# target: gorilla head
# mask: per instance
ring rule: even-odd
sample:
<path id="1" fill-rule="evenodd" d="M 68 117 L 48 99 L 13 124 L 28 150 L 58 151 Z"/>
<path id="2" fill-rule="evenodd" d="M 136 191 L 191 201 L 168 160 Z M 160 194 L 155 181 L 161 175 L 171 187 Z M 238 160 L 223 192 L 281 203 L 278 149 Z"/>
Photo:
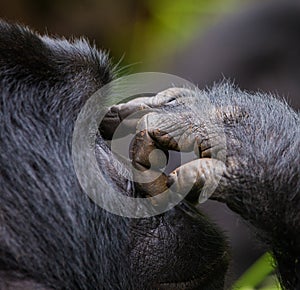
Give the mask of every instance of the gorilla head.
<path id="1" fill-rule="evenodd" d="M 227 265 L 227 247 L 222 234 L 200 213 L 186 201 L 165 214 L 145 219 L 129 219 L 114 215 L 95 205 L 84 192 L 77 180 L 71 158 L 72 133 L 77 114 L 91 94 L 114 78 L 114 70 L 106 54 L 90 47 L 84 39 L 70 42 L 64 39 L 54 39 L 36 34 L 25 28 L 1 22 L 0 27 L 0 138 L 1 142 L 0 161 L 1 170 L 0 179 L 1 186 L 0 205 L 0 289 L 173 289 L 222 289 Z M 121 193 L 134 196 L 133 187 L 111 167 L 99 164 L 115 182 Z M 103 160 L 114 158 L 100 137 L 98 143 Z"/>
<path id="2" fill-rule="evenodd" d="M 76 176 L 71 156 L 72 136 L 76 118 L 89 96 L 114 78 L 114 70 L 105 54 L 91 47 L 83 40 L 71 42 L 40 36 L 24 28 L 1 22 L 0 27 L 0 127 L 1 150 L 0 155 L 1 180 L 0 225 L 0 289 L 7 289 L 181 289 L 199 289 L 212 290 L 223 289 L 228 260 L 228 246 L 221 232 L 198 211 L 192 203 L 197 199 L 204 179 L 214 171 L 222 177 L 212 198 L 226 203 L 257 229 L 259 237 L 267 244 L 277 260 L 279 276 L 283 285 L 288 289 L 298 289 L 300 285 L 300 213 L 300 154 L 300 116 L 284 103 L 266 95 L 245 93 L 226 84 L 207 91 L 202 91 L 216 108 L 218 121 L 211 135 L 218 136 L 218 123 L 222 123 L 227 144 L 227 155 L 220 174 L 218 160 L 211 158 L 216 147 L 207 144 L 206 119 L 186 108 L 192 98 L 196 106 L 202 105 L 199 95 L 187 96 L 173 89 L 172 101 L 158 104 L 158 112 L 144 119 L 155 127 L 153 131 L 149 125 L 133 142 L 133 164 L 147 169 L 148 149 L 158 147 L 166 151 L 178 149 L 166 133 L 166 128 L 185 134 L 187 145 L 199 151 L 200 158 L 175 169 L 169 176 L 162 175 L 163 183 L 148 186 L 127 181 L 111 163 L 119 164 L 99 133 L 95 149 L 99 167 L 111 181 L 111 185 L 124 195 L 133 197 L 158 194 L 160 184 L 167 187 L 175 185 L 179 193 L 193 174 L 197 181 L 188 197 L 168 212 L 150 218 L 130 219 L 112 214 L 93 203 L 82 189 Z M 135 106 L 130 103 L 115 106 L 110 120 L 119 122 L 124 110 L 143 110 L 143 102 Z M 108 125 L 107 130 L 101 131 L 102 136 L 112 134 Z"/>

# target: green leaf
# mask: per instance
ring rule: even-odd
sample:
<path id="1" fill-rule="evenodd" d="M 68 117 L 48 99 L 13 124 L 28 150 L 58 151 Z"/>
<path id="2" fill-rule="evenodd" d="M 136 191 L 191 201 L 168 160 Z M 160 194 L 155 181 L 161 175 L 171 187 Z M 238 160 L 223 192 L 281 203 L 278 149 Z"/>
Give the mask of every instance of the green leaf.
<path id="1" fill-rule="evenodd" d="M 269 283 L 262 288 L 257 287 L 264 282 L 267 278 L 274 270 L 275 261 L 270 253 L 266 253 L 252 265 L 239 279 L 233 286 L 232 290 L 252 290 L 256 289 L 267 290 L 282 290 L 277 280 L 275 279 L 271 281 L 271 286 Z"/>

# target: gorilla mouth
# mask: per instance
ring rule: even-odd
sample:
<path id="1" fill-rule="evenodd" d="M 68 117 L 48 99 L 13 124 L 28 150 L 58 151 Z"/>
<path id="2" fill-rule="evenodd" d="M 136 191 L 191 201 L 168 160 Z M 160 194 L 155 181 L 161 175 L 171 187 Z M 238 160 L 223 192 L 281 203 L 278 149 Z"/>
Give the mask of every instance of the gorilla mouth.
<path id="1" fill-rule="evenodd" d="M 112 106 L 103 119 L 99 127 L 99 132 L 104 140 L 111 142 L 109 146 L 118 143 L 118 147 L 125 147 L 130 153 L 124 158 L 132 168 L 132 176 L 134 180 L 135 197 L 150 197 L 153 204 L 164 203 L 164 198 L 170 198 L 176 200 L 176 195 L 186 199 L 193 203 L 201 202 L 211 196 L 216 188 L 225 169 L 224 158 L 226 151 L 226 143 L 222 134 L 211 134 L 208 124 L 198 127 L 192 124 L 188 126 L 184 123 L 189 119 L 190 110 L 182 104 L 181 97 L 190 92 L 189 90 L 177 88 L 170 88 L 152 97 L 147 98 L 143 97 L 137 98 L 125 103 Z M 128 143 L 123 143 L 122 138 L 130 135 L 135 137 Z M 181 162 L 176 162 L 176 158 L 173 153 L 179 153 Z M 168 197 L 159 197 L 158 194 L 167 192 Z M 116 168 L 122 168 L 122 160 Z M 118 177 L 115 184 L 120 185 Z M 112 169 L 113 175 L 118 174 Z"/>
<path id="2" fill-rule="evenodd" d="M 195 290 L 204 289 L 211 290 L 209 289 L 218 290 L 224 289 L 224 284 L 219 281 L 224 282 L 224 274 L 225 276 L 224 270 L 227 266 L 228 257 L 228 253 L 226 250 L 223 255 L 214 263 L 208 268 L 212 271 L 208 274 L 207 272 L 200 277 L 191 279 L 187 281 L 175 282 L 163 282 L 159 283 L 158 290 Z M 215 284 L 217 280 L 219 284 Z"/>
<path id="3" fill-rule="evenodd" d="M 161 283 L 159 287 L 159 289 L 165 290 L 186 289 L 199 289 L 203 283 L 204 282 L 203 279 L 199 278 L 197 280 L 197 278 L 186 282 L 177 282 Z M 208 285 L 205 283 L 204 283 L 204 284 Z"/>
<path id="4" fill-rule="evenodd" d="M 110 141 L 112 141 L 114 132 L 117 126 L 123 121 L 121 117 L 124 111 L 127 112 L 124 107 L 128 106 L 129 111 L 136 109 L 133 105 L 123 105 L 112 107 L 100 126 L 99 134 L 99 138 L 96 143 L 96 156 L 98 156 L 98 161 L 102 165 L 99 167 L 108 169 L 108 177 L 110 178 L 112 185 L 117 187 L 124 195 L 134 197 L 146 197 L 161 193 L 167 184 L 165 178 L 162 183 L 150 184 L 150 191 L 144 190 L 148 188 L 145 182 L 141 185 L 127 179 L 121 173 L 129 173 L 130 171 L 123 159 L 115 155 L 112 149 Z M 219 290 L 223 289 L 224 283 L 224 278 L 228 262 L 228 253 L 225 249 L 223 253 L 219 251 L 217 256 L 212 260 L 208 261 L 201 267 L 197 259 L 197 255 L 186 260 L 185 257 L 185 265 L 179 263 L 173 265 L 180 270 L 177 275 L 175 268 L 165 271 L 166 276 L 162 277 L 156 277 L 155 281 L 152 280 L 152 289 L 181 290 L 196 290 L 200 289 L 213 290 Z M 130 150 L 135 158 L 131 158 L 139 166 L 135 169 L 148 169 L 147 161 L 150 153 L 146 149 L 152 144 L 157 144 L 156 138 L 141 139 L 145 135 L 136 135 L 135 140 L 143 140 L 139 146 L 132 146 L 132 142 Z M 181 153 L 166 147 L 164 151 L 170 163 L 171 170 L 167 169 L 166 174 L 170 171 L 181 166 Z M 199 201 L 199 190 L 193 188 L 185 197 L 182 202 L 187 205 L 192 211 L 199 212 L 195 206 Z M 192 155 L 185 156 L 184 160 L 186 165 L 194 161 L 195 156 L 194 151 Z M 129 126 L 134 133 L 136 129 L 136 121 L 129 121 Z M 190 172 L 186 166 L 183 173 L 179 172 L 177 174 L 188 175 Z M 166 270 L 161 267 L 162 273 Z M 150 149 L 157 149 L 150 146 Z M 142 151 L 142 155 L 138 154 Z"/>
<path id="5" fill-rule="evenodd" d="M 176 282 L 162 283 L 159 285 L 159 289 L 164 290 L 172 290 L 183 289 L 187 290 L 198 289 L 203 285 L 208 285 L 206 281 L 206 279 L 200 278 L 196 278 L 185 282 Z"/>

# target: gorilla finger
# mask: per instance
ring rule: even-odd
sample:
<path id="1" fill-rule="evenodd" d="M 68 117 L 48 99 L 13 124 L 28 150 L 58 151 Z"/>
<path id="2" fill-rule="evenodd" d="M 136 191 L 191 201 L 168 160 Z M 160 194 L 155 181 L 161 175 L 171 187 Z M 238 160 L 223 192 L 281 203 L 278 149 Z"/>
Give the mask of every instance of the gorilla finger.
<path id="1" fill-rule="evenodd" d="M 182 121 L 182 118 L 186 118 L 184 114 L 167 113 L 161 114 L 153 114 L 151 113 L 146 115 L 138 122 L 137 131 L 147 131 L 149 136 L 155 141 L 156 147 L 161 148 L 165 150 L 169 150 L 185 152 L 194 152 L 198 156 L 202 158 L 212 158 L 221 159 L 221 154 L 224 155 L 226 151 L 226 141 L 223 134 L 216 129 L 211 133 L 212 129 L 205 127 L 205 123 L 203 126 L 197 126 L 194 124 L 187 124 Z M 143 144 L 141 142 L 137 148 L 141 148 Z"/>
<path id="2" fill-rule="evenodd" d="M 146 197 L 156 196 L 165 191 L 168 190 L 167 181 L 168 181 L 167 177 L 164 173 L 149 169 L 145 171 L 144 167 L 140 164 L 136 164 L 135 167 L 140 171 L 135 171 L 134 177 L 135 181 L 135 188 L 136 190 L 141 196 Z"/>
<path id="3" fill-rule="evenodd" d="M 183 194 L 188 193 L 185 198 L 189 201 L 195 203 L 201 202 L 201 200 L 209 198 L 214 191 L 217 187 L 220 180 L 226 168 L 224 162 L 214 159 L 208 158 L 204 158 L 191 161 L 179 167 L 172 172 L 168 177 L 167 186 L 174 192 Z"/>
<path id="4" fill-rule="evenodd" d="M 130 151 L 133 165 L 137 168 L 136 164 L 139 164 L 138 169 L 140 170 L 153 169 L 157 170 L 163 168 L 167 164 L 168 154 L 167 150 L 161 149 L 158 148 L 154 140 L 150 136 L 147 130 L 142 130 L 136 134 L 135 138 Z"/>
<path id="5" fill-rule="evenodd" d="M 196 140 L 197 138 L 193 131 L 193 127 L 182 122 L 183 117 L 184 119 L 184 114 L 170 113 L 162 112 L 164 113 L 150 113 L 144 116 L 138 123 L 136 131 L 139 132 L 146 130 L 151 138 L 154 140 L 157 147 L 167 150 L 182 151 L 186 152 L 194 150 Z"/>
<path id="6" fill-rule="evenodd" d="M 170 103 L 174 100 L 174 96 L 169 94 L 164 94 L 161 92 L 154 96 L 136 98 L 128 102 L 112 106 L 107 113 L 103 119 L 99 127 L 100 132 L 103 138 L 107 140 L 111 140 L 118 126 L 122 123 L 123 129 L 118 135 L 119 138 L 131 133 L 129 132 L 135 129 L 138 121 L 144 115 Z"/>
<path id="7" fill-rule="evenodd" d="M 138 121 L 143 115 L 147 113 L 151 108 L 146 105 L 142 105 L 138 106 L 131 104 L 126 104 L 116 105 L 111 107 L 101 122 L 99 127 L 100 133 L 105 140 L 111 140 L 118 126 L 122 123 L 122 128 L 118 135 L 119 138 L 128 135 L 133 131 L 134 133 Z"/>
<path id="8" fill-rule="evenodd" d="M 162 172 L 159 169 L 165 166 L 167 162 L 165 154 L 168 153 L 157 149 L 155 143 L 151 137 L 149 136 L 148 132 L 144 130 L 144 131 L 138 133 L 134 141 L 132 148 L 132 162 L 135 169 L 133 172 L 133 176 L 135 181 L 135 188 L 139 195 L 143 197 L 152 197 L 157 196 L 168 189 L 167 184 L 167 176 Z M 160 199 L 158 196 L 156 199 L 151 199 L 152 204 L 156 205 L 166 201 Z"/>

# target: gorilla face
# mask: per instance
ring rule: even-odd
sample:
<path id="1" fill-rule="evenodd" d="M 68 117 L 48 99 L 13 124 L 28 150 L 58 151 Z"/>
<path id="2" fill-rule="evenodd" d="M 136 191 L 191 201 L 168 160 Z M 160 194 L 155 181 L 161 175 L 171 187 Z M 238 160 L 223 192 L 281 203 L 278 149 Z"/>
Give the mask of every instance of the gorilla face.
<path id="1" fill-rule="evenodd" d="M 113 78 L 114 72 L 105 54 L 92 48 L 83 40 L 69 42 L 65 40 L 42 37 L 22 27 L 1 22 L 0 27 L 0 158 L 0 182 L 1 186 L 0 205 L 0 289 L 179 289 L 222 289 L 227 265 L 227 247 L 223 236 L 195 207 L 185 200 L 175 208 L 166 213 L 146 219 L 130 219 L 114 215 L 95 205 L 81 188 L 74 170 L 71 155 L 72 134 L 77 114 L 90 95 Z M 100 166 L 112 180 L 112 184 L 123 194 L 131 196 L 139 193 L 130 183 L 117 173 L 107 161 L 114 158 L 100 136 L 97 140 L 96 150 Z"/>
<path id="2" fill-rule="evenodd" d="M 147 169 L 148 150 L 156 146 L 165 150 L 177 150 L 176 145 L 166 133 L 165 126 L 187 134 L 186 145 L 198 150 L 200 158 L 175 169 L 169 176 L 163 174 L 159 182 L 148 185 L 128 182 L 111 163 L 119 164 L 102 137 L 108 139 L 114 129 L 109 120 L 105 120 L 96 141 L 95 153 L 99 167 L 113 186 L 122 194 L 133 197 L 155 196 L 166 187 L 173 186 L 179 193 L 193 174 L 196 178 L 196 185 L 181 203 L 167 212 L 150 218 L 131 219 L 115 215 L 96 205 L 82 189 L 76 176 L 71 154 L 74 125 L 80 110 L 91 95 L 114 77 L 114 70 L 105 54 L 91 47 L 83 40 L 71 42 L 43 37 L 21 27 L 0 22 L 0 171 L 0 289 L 78 289 L 82 290 L 99 289 L 188 289 L 223 289 L 228 257 L 228 249 L 222 233 L 197 210 L 193 203 L 197 200 L 204 180 L 212 174 L 222 175 L 220 183 L 211 198 L 224 202 L 255 227 L 276 258 L 281 281 L 287 289 L 298 289 L 300 285 L 299 263 L 300 259 L 300 217 L 299 150 L 300 146 L 299 115 L 285 104 L 267 95 L 251 95 L 240 91 L 226 84 L 202 93 L 207 95 L 216 108 L 219 121 L 223 124 L 227 145 L 227 152 L 224 169 L 217 160 L 210 157 L 219 147 L 209 146 L 202 131 L 206 119 L 186 109 L 185 101 L 176 107 L 160 104 L 158 109 L 165 116 L 173 116 L 165 121 L 163 116 L 155 114 L 143 120 L 152 122 L 155 130 L 145 130 L 144 135 L 137 135 L 133 144 L 133 165 Z M 173 100 L 183 99 L 179 94 Z M 103 190 L 102 194 L 107 196 L 108 192 Z"/>

